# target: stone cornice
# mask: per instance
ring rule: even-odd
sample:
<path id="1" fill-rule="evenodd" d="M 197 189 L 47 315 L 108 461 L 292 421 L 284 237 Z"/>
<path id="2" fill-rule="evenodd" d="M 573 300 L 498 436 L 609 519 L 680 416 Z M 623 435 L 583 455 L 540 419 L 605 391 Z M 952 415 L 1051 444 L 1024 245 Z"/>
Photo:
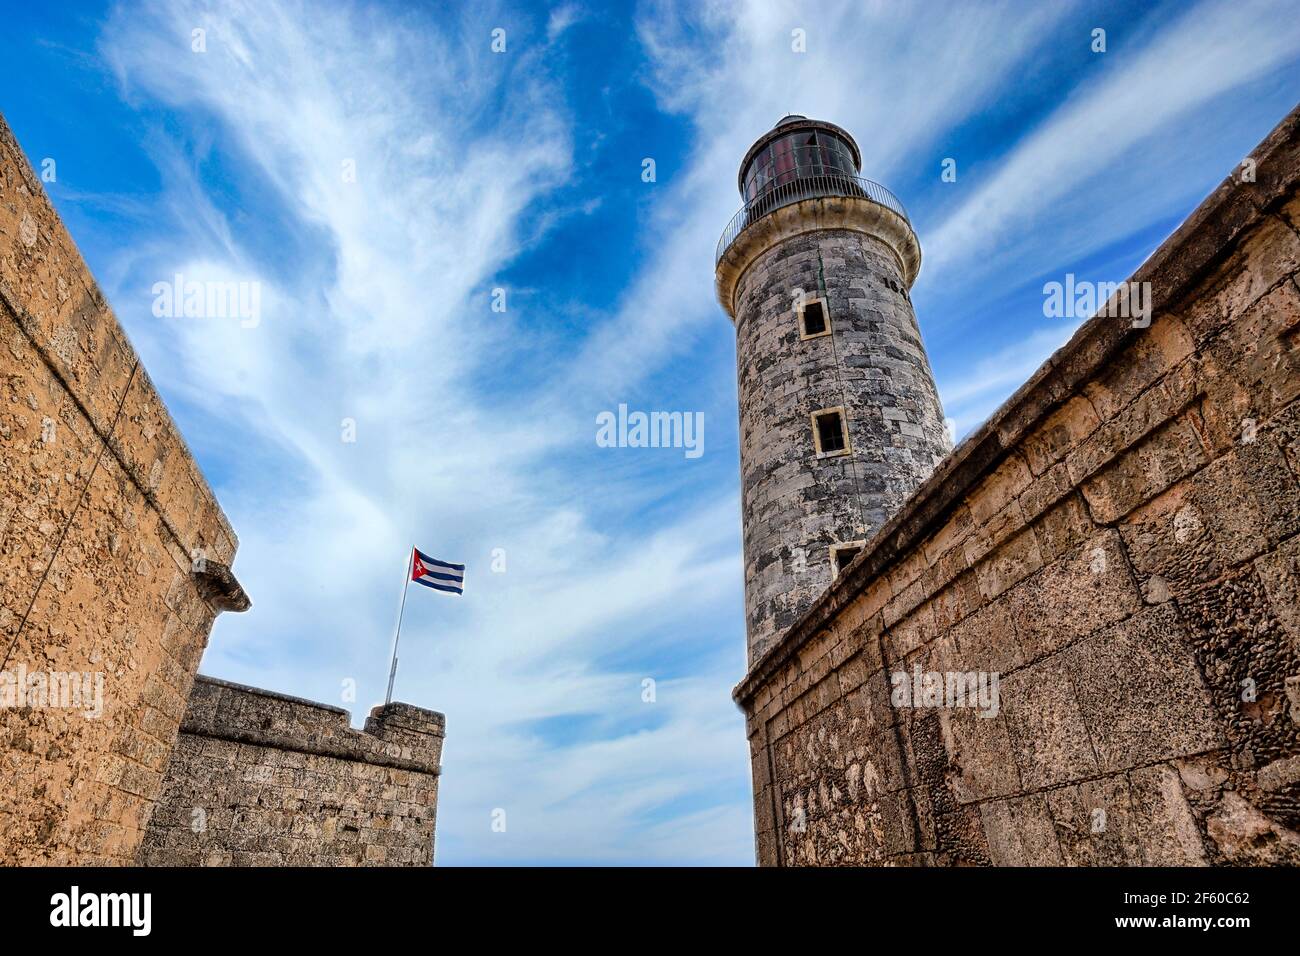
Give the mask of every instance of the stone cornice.
<path id="1" fill-rule="evenodd" d="M 742 276 L 759 257 L 779 243 L 794 236 L 821 230 L 846 230 L 860 232 L 882 241 L 896 256 L 905 282 L 910 289 L 920 269 L 921 249 L 915 234 L 905 218 L 887 207 L 870 199 L 856 196 L 830 196 L 806 199 L 779 207 L 746 227 L 724 252 L 716 267 L 716 290 L 719 303 L 735 323 L 734 295 Z"/>

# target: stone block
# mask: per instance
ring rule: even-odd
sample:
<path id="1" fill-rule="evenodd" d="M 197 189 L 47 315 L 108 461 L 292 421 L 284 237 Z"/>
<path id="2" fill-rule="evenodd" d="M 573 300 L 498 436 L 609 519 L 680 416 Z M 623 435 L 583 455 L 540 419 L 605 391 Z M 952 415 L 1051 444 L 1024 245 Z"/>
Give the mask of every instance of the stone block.
<path id="1" fill-rule="evenodd" d="M 932 564 L 942 556 L 960 545 L 963 539 L 970 533 L 974 525 L 969 509 L 964 503 L 955 509 L 939 532 L 924 544 L 924 553 L 928 563 Z"/>
<path id="2" fill-rule="evenodd" d="M 1004 597 L 1020 646 L 1030 661 L 1045 656 L 1135 612 L 1143 605 L 1117 532 L 1106 530 L 1010 590 Z"/>
<path id="3" fill-rule="evenodd" d="M 1091 518 L 1081 496 L 1076 492 L 1068 495 L 1048 510 L 1033 526 L 1039 541 L 1041 555 L 1045 563 L 1054 561 L 1072 551 L 1097 534 L 1098 526 Z"/>
<path id="4" fill-rule="evenodd" d="M 1026 790 L 1036 790 L 1094 776 L 1099 773 L 1099 766 L 1068 669 L 1058 658 L 1048 658 L 1003 677 L 1000 688 L 1002 707 L 1021 781 Z"/>
<path id="5" fill-rule="evenodd" d="M 1279 545 L 1275 550 L 1261 556 L 1255 563 L 1255 570 L 1266 592 L 1271 616 L 1278 621 L 1287 632 L 1293 648 L 1300 652 L 1300 536 L 1295 536 Z"/>
<path id="6" fill-rule="evenodd" d="M 1236 766 L 1248 770 L 1294 754 L 1300 746 L 1300 723 L 1291 715 L 1286 682 L 1300 672 L 1300 655 L 1273 609 L 1263 582 L 1251 565 L 1181 598 L 1178 603 L 1187 627 L 1188 640 L 1195 653 L 1195 660 L 1209 690 L 1218 719 L 1234 755 Z"/>
<path id="7" fill-rule="evenodd" d="M 1161 760 L 1169 760 L 1210 750 L 1225 742 L 1180 616 L 1171 604 L 1161 604 L 1107 628 L 1061 653 L 1060 658 L 1068 669 L 1103 774 Z"/>
<path id="8" fill-rule="evenodd" d="M 1191 866 L 1206 865 L 1207 861 L 1197 821 L 1183 791 L 1177 771 L 1164 763 L 1129 772 L 1131 802 L 1133 807 L 1134 835 L 1141 854 L 1142 866 Z"/>
<path id="9" fill-rule="evenodd" d="M 1030 469 L 1035 476 L 1043 475 L 1077 445 L 1093 433 L 1101 424 L 1091 402 L 1083 396 L 1075 396 L 1068 400 L 1063 407 L 1048 417 L 1038 428 L 1023 440 L 1023 452 Z"/>
<path id="10" fill-rule="evenodd" d="M 1205 826 L 1206 833 L 1223 863 L 1244 866 L 1300 866 L 1300 834 L 1278 823 L 1236 792 L 1228 791 L 1206 817 Z"/>
<path id="11" fill-rule="evenodd" d="M 1040 794 L 1033 794 L 1020 798 L 990 801 L 981 805 L 980 809 L 992 863 L 996 866 L 1059 866 L 1064 864 L 1046 799 Z"/>
<path id="12" fill-rule="evenodd" d="M 1271 542 L 1295 533 L 1300 518 L 1300 488 L 1279 450 L 1268 438 L 1237 448 L 1128 515 L 1120 526 L 1126 548 L 1143 580 L 1157 575 L 1173 595 L 1183 594 L 1226 573 L 1265 551 Z"/>
<path id="13" fill-rule="evenodd" d="M 1069 474 L 1068 468 L 1064 462 L 1058 462 L 1045 470 L 1031 485 L 1026 488 L 1017 501 L 1026 521 L 1033 522 L 1071 493 L 1074 487 Z"/>
<path id="14" fill-rule="evenodd" d="M 977 526 L 982 525 L 1019 496 L 1032 482 L 1034 474 L 1022 456 L 1017 453 L 1008 456 L 989 477 L 984 480 L 966 502 L 973 522 Z"/>
<path id="15" fill-rule="evenodd" d="M 1130 798 L 1128 778 L 1125 774 L 1117 774 L 1049 791 L 1044 794 L 1054 823 L 1058 846 L 1065 864 L 1071 866 L 1136 866 L 1142 863 Z"/>
<path id="16" fill-rule="evenodd" d="M 960 805 L 1020 793 L 1023 789 L 1012 751 L 1012 744 L 1002 715 L 988 716 L 971 709 L 953 709 L 939 711 L 951 768 L 950 783 L 954 799 Z"/>
<path id="17" fill-rule="evenodd" d="M 1195 354 L 1195 344 L 1184 322 L 1175 315 L 1160 314 L 1150 326 L 1133 337 L 1125 350 L 1117 359 L 1096 368 L 1093 376 L 1082 385 L 1082 392 L 1102 422 L 1112 420 L 1155 382 Z"/>
<path id="18" fill-rule="evenodd" d="M 1034 529 L 1028 528 L 996 549 L 975 568 L 981 594 L 985 599 L 992 600 L 1043 566 L 1043 560 Z"/>
<path id="19" fill-rule="evenodd" d="M 1281 219 L 1266 217 L 1223 266 L 1208 279 L 1191 299 L 1188 307 L 1182 311 L 1182 318 L 1196 341 L 1202 343 L 1228 325 L 1238 321 L 1263 297 L 1300 267 L 1300 236 Z"/>
<path id="20" fill-rule="evenodd" d="M 952 629 L 951 633 L 956 642 L 961 669 L 1003 674 L 1022 666 L 1026 661 L 1010 612 L 1010 603 L 1005 597 L 987 605 L 964 619 Z"/>
<path id="21" fill-rule="evenodd" d="M 1105 524 L 1114 522 L 1207 462 L 1208 458 L 1191 418 L 1183 415 L 1159 429 L 1137 446 L 1082 483 L 1081 489 L 1095 521 Z"/>

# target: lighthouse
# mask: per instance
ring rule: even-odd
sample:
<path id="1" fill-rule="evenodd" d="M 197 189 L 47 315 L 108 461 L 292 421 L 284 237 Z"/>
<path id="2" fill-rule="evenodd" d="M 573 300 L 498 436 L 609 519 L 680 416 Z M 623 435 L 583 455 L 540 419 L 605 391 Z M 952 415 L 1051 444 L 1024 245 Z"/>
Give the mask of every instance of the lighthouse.
<path id="1" fill-rule="evenodd" d="M 950 450 L 951 442 L 909 294 L 921 262 L 921 248 L 903 206 L 888 189 L 861 176 L 861 152 L 850 133 L 831 123 L 789 114 L 755 142 L 739 165 L 738 186 L 744 203 L 719 240 L 715 258 L 716 292 L 736 331 L 748 661 L 751 666 L 811 606 Z"/>

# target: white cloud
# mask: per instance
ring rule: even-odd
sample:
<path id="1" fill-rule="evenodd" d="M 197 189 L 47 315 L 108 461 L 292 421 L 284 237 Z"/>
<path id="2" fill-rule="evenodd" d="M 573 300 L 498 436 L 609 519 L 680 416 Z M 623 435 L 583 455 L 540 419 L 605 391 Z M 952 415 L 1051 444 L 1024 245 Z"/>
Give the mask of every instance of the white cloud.
<path id="1" fill-rule="evenodd" d="M 550 13 L 547 24 L 547 41 L 554 41 L 583 18 L 583 11 L 576 3 L 568 3 L 555 7 Z"/>
<path id="2" fill-rule="evenodd" d="M 559 217 L 551 192 L 573 174 L 573 124 L 548 46 L 521 43 L 520 17 L 500 7 L 440 19 L 266 0 L 222 5 L 157 3 L 116 13 L 103 41 L 126 95 L 148 112 L 160 101 L 185 117 L 179 131 L 161 122 L 149 142 L 163 176 L 155 243 L 123 251 L 118 276 L 130 288 L 181 272 L 261 281 L 265 312 L 259 327 L 154 320 L 114 299 L 166 397 L 203 409 L 230 455 L 221 461 L 222 501 L 243 541 L 236 569 L 255 601 L 250 614 L 219 619 L 205 671 L 330 702 L 344 677 L 381 696 L 402 556 L 411 543 L 472 565 L 464 601 L 414 593 L 408 603 L 397 696 L 448 712 L 449 728 L 439 819 L 439 860 L 747 862 L 752 854 L 746 738 L 728 694 L 744 663 L 736 486 L 709 488 L 663 523 L 603 517 L 611 501 L 627 516 L 665 492 L 634 474 L 590 466 L 591 411 L 625 399 L 674 362 L 690 377 L 729 383 L 730 370 L 691 366 L 692 346 L 727 329 L 711 288 L 714 242 L 737 206 L 736 165 L 751 141 L 789 111 L 831 119 L 853 132 L 864 150 L 864 174 L 886 184 L 947 154 L 949 136 L 1005 100 L 1073 7 L 1069 4 L 921 6 L 886 3 L 644 3 L 636 17 L 653 95 L 693 130 L 691 150 L 646 191 L 648 256 L 611 317 L 594 314 L 581 342 L 540 345 L 484 300 L 497 275 Z M 1069 185 L 1113 175 L 1146 135 L 1285 59 L 1295 36 L 1222 4 L 1206 5 L 1205 37 L 1178 23 L 1023 135 L 991 182 L 923 235 L 927 274 L 975 301 L 1171 209 L 1173 184 L 1118 224 L 1064 216 L 1056 229 L 1042 227 L 1047 212 L 1069 213 Z M 940 383 L 961 432 L 975 426 L 1070 335 L 1033 314 L 1009 346 L 985 332 L 964 373 Z M 585 11 L 571 5 L 552 11 L 538 35 L 558 44 Z M 1001 253 L 1027 256 L 979 283 L 972 277 Z M 534 391 L 507 377 L 523 367 L 549 372 Z M 490 28 L 510 29 L 510 54 L 489 52 Z M 208 53 L 188 52 L 194 26 L 208 29 Z M 505 549 L 508 573 L 490 573 L 490 548 Z M 641 702 L 641 680 L 659 680 L 657 703 Z M 507 833 L 490 831 L 492 809 L 508 811 Z M 342 418 L 356 420 L 357 443 L 340 441 Z M 789 48 L 794 28 L 807 30 L 807 54 Z M 1258 68 L 1242 56 L 1245 42 L 1261 42 Z M 1187 50 L 1209 65 L 1202 78 L 1185 62 Z"/>
<path id="3" fill-rule="evenodd" d="M 1177 21 L 1158 32 L 1097 54 L 1097 78 L 1084 81 L 1073 95 L 1002 158 L 980 188 L 926 236 L 926 268 L 941 281 L 953 281 L 959 268 L 988 273 L 1011 262 L 1032 273 L 1045 258 L 1082 255 L 1167 211 L 1182 195 L 1186 181 L 1177 174 L 1185 152 L 1203 139 L 1202 131 L 1187 123 L 1191 110 L 1300 57 L 1300 21 L 1292 4 L 1273 0 L 1208 0 L 1186 10 Z M 1092 181 L 1103 175 L 1114 206 L 1122 205 L 1122 219 L 1101 230 L 1088 228 L 1103 205 L 1093 199 Z M 1152 165 L 1168 169 L 1168 175 L 1151 175 Z"/>
<path id="4" fill-rule="evenodd" d="M 402 556 L 411 542 L 474 567 L 465 601 L 413 592 L 406 608 L 399 697 L 448 712 L 447 767 L 439 819 L 443 862 L 493 858 L 528 860 L 578 852 L 605 859 L 747 860 L 749 829 L 737 822 L 706 845 L 643 834 L 645 820 L 665 801 L 733 789 L 746 773 L 744 728 L 727 694 L 743 660 L 739 621 L 718 640 L 734 646 L 734 667 L 720 669 L 711 651 L 692 679 L 667 680 L 654 708 L 640 702 L 640 681 L 693 615 L 733 600 L 739 578 L 734 493 L 630 540 L 609 538 L 570 489 L 575 477 L 545 464 L 548 451 L 594 440 L 594 424 L 572 434 L 575 394 L 555 406 L 483 388 L 478 377 L 533 358 L 533 343 L 512 336 L 511 315 L 492 313 L 481 294 L 529 234 L 524 214 L 569 174 L 572 130 L 544 52 L 517 43 L 513 62 L 486 53 L 490 19 L 438 33 L 422 21 L 383 21 L 361 11 L 258 2 L 221 7 L 158 4 L 113 18 L 103 44 L 128 97 L 160 99 L 233 148 L 240 189 L 225 191 L 199 173 L 197 160 L 169 140 L 158 156 L 165 172 L 168 243 L 131 262 L 134 274 L 247 278 L 266 289 L 260 325 L 152 319 L 121 308 L 166 394 L 218 411 L 259 456 L 227 463 L 223 504 L 242 539 L 236 570 L 255 601 L 252 612 L 219 620 L 203 669 L 219 675 L 334 702 L 345 677 L 382 694 Z M 545 747 L 546 722 L 586 713 L 617 714 L 631 701 L 646 727 L 616 725 L 609 740 Z M 511 812 L 508 835 L 492 834 L 488 812 L 498 806 Z M 236 213 L 238 196 L 262 188 L 264 206 Z M 208 29 L 206 54 L 188 51 L 192 25 Z M 285 245 L 264 247 L 264 209 Z M 508 573 L 489 572 L 491 548 L 505 549 Z M 356 443 L 341 441 L 344 417 L 355 420 Z M 617 501 L 621 491 L 608 480 L 601 492 Z M 620 655 L 637 666 L 596 663 Z"/>
<path id="5" fill-rule="evenodd" d="M 963 370 L 961 377 L 954 379 L 939 378 L 940 393 L 943 397 L 946 415 L 951 419 L 958 439 L 979 426 L 1000 406 L 1005 398 L 1026 382 L 1055 351 L 1068 342 L 1080 323 L 1059 320 L 1045 320 L 1047 326 L 1038 329 L 1019 341 L 1014 341 L 991 353 L 980 357 Z"/>

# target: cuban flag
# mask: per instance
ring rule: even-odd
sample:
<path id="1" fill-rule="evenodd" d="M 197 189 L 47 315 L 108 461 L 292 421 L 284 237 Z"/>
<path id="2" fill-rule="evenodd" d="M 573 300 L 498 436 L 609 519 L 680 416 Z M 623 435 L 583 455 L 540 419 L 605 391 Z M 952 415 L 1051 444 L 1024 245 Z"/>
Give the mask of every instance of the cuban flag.
<path id="1" fill-rule="evenodd" d="M 411 580 L 437 590 L 463 595 L 463 585 L 465 565 L 450 563 L 431 558 L 417 549 L 413 549 Z"/>

